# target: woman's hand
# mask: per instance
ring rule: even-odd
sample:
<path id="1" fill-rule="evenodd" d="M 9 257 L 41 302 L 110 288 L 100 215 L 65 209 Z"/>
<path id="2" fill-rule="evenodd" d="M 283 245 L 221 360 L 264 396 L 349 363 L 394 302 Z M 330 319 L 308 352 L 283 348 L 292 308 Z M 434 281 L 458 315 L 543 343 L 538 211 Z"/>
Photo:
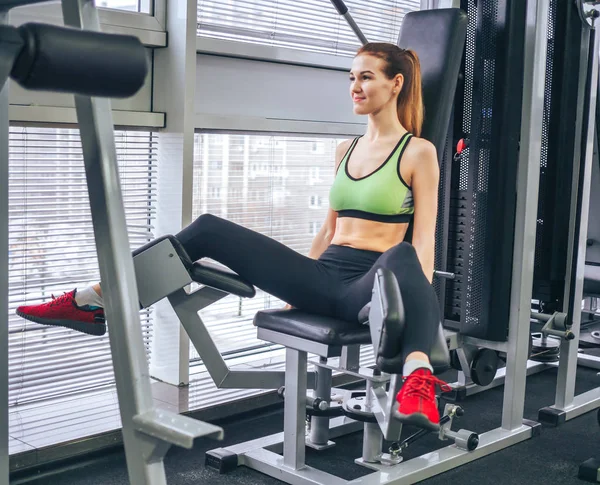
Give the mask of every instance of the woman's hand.
<path id="1" fill-rule="evenodd" d="M 289 304 L 287 304 L 282 308 L 285 310 L 290 310 L 295 308 Z"/>

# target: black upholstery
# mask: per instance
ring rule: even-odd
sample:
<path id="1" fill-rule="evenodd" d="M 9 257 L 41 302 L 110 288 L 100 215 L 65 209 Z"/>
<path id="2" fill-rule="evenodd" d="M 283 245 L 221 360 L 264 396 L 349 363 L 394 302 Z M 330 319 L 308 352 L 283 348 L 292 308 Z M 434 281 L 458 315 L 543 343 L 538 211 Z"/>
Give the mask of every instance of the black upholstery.
<path id="1" fill-rule="evenodd" d="M 372 343 L 368 326 L 348 322 L 294 310 L 283 310 L 279 309 L 262 311 L 255 314 L 254 325 L 261 328 L 296 337 L 333 346 L 341 346 Z M 447 343 L 442 326 L 440 325 L 438 335 L 430 354 L 430 361 L 436 374 L 446 371 L 450 365 L 450 358 Z M 404 360 L 401 354 L 392 359 L 377 359 L 377 365 L 383 372 L 394 373 L 401 371 Z"/>
<path id="2" fill-rule="evenodd" d="M 254 286 L 246 281 L 228 268 L 219 264 L 206 261 L 198 261 L 193 264 L 189 272 L 193 280 L 198 283 L 222 290 L 228 293 L 234 294 L 238 296 L 250 298 L 254 297 L 256 293 Z"/>
<path id="3" fill-rule="evenodd" d="M 425 117 L 421 136 L 436 145 L 439 160 L 441 161 L 450 119 L 466 37 L 468 17 L 462 9 L 435 9 L 407 13 L 404 19 L 398 42 L 400 47 L 414 50 L 418 55 L 421 66 Z"/>
<path id="4" fill-rule="evenodd" d="M 370 331 L 367 326 L 308 313 L 297 310 L 283 310 L 263 310 L 255 314 L 254 325 L 261 328 L 312 341 L 334 346 L 340 346 L 371 343 Z"/>
<path id="5" fill-rule="evenodd" d="M 384 364 L 388 359 L 392 359 L 402 355 L 402 338 L 405 327 L 405 316 L 404 307 L 400 290 L 396 277 L 388 268 L 377 268 L 374 294 L 374 298 L 381 298 L 382 324 L 379 341 L 379 349 L 374 349 L 379 363 L 379 358 Z"/>
<path id="6" fill-rule="evenodd" d="M 173 246 L 182 263 L 189 273 L 192 280 L 198 283 L 218 289 L 238 296 L 251 298 L 255 296 L 256 292 L 254 286 L 249 283 L 228 268 L 219 264 L 206 261 L 201 261 L 193 262 L 179 240 L 174 235 L 167 235 L 158 238 L 137 249 L 133 252 L 133 256 L 140 254 L 155 245 L 165 240 L 169 240 Z"/>
<path id="7" fill-rule="evenodd" d="M 44 24 L 28 23 L 18 28 L 25 45 L 15 62 L 10 76 L 22 86 L 28 89 L 57 91 L 92 96 L 115 97 L 129 97 L 136 93 L 144 84 L 149 68 L 149 63 L 146 50 L 141 42 L 135 36 L 117 35 L 55 26 Z"/>

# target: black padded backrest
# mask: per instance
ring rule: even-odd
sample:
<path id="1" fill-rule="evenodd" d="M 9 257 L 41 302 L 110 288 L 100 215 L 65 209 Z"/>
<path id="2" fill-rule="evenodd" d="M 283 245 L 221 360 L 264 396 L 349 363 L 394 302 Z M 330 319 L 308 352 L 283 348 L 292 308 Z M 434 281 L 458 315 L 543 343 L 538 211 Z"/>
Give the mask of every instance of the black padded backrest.
<path id="1" fill-rule="evenodd" d="M 425 113 L 423 130 L 421 136 L 436 145 L 439 160 L 441 160 L 448 130 L 466 37 L 468 18 L 464 10 L 451 8 L 427 10 L 408 13 L 404 19 L 398 42 L 399 47 L 413 50 L 418 54 L 421 66 Z"/>

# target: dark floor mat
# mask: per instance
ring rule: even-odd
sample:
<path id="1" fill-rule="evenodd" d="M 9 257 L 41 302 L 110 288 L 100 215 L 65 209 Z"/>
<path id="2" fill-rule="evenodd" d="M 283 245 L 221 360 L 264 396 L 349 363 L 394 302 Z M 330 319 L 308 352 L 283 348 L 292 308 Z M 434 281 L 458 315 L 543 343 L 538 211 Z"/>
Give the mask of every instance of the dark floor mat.
<path id="1" fill-rule="evenodd" d="M 577 470 L 580 463 L 593 456 L 600 457 L 600 432 L 595 411 L 568 422 L 558 428 L 544 428 L 539 436 L 420 483 L 433 485 L 455 483 L 463 485 L 488 483 L 501 484 L 563 484 L 583 484 L 577 478 Z M 221 443 L 205 439 L 199 440 L 193 450 L 171 449 L 164 462 L 169 485 L 188 485 L 204 483 L 215 485 L 231 485 L 235 484 L 262 485 L 282 483 L 243 466 L 224 476 L 204 467 L 204 455 L 207 450 L 238 443 L 281 431 L 283 426 L 283 415 L 281 409 L 272 411 L 225 424 L 225 440 Z M 59 473 L 46 473 L 27 481 L 32 485 L 124 485 L 129 483 L 123 452 L 117 452 Z M 355 433 L 336 440 L 337 446 L 323 452 L 307 451 L 307 464 L 349 480 L 371 472 L 353 463 L 362 453 L 362 433 Z M 454 429 L 463 428 L 482 433 L 498 427 L 501 422 L 503 391 L 502 387 L 471 396 L 462 404 L 466 414 L 455 423 Z M 539 408 L 553 404 L 557 370 L 551 369 L 528 378 L 524 417 L 535 421 Z M 411 445 L 404 455 L 406 460 L 449 444 L 441 442 L 432 434 Z M 578 369 L 576 391 L 580 393 L 600 385 L 600 379 L 594 370 Z M 415 430 L 404 429 L 403 437 Z"/>

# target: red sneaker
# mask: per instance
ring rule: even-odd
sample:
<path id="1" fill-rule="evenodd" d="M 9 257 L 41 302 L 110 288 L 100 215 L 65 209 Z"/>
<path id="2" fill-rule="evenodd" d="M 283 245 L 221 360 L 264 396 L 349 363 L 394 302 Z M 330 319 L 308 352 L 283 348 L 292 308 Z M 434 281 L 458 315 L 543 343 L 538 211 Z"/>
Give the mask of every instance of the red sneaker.
<path id="1" fill-rule="evenodd" d="M 447 384 L 436 377 L 427 369 L 417 369 L 406 378 L 402 387 L 396 399 L 400 405 L 395 416 L 402 421 L 402 422 L 433 431 L 439 431 L 439 426 L 440 418 L 435 396 L 436 385 L 439 385 L 442 390 L 446 392 L 452 390 Z"/>
<path id="2" fill-rule="evenodd" d="M 106 334 L 106 326 L 104 312 L 103 308 L 98 307 L 84 306 L 78 306 L 75 301 L 76 289 L 66 293 L 59 297 L 52 296 L 52 301 L 42 304 L 26 306 L 21 306 L 16 309 L 16 314 L 27 320 L 40 324 L 62 326 L 87 334 L 100 336 Z"/>

